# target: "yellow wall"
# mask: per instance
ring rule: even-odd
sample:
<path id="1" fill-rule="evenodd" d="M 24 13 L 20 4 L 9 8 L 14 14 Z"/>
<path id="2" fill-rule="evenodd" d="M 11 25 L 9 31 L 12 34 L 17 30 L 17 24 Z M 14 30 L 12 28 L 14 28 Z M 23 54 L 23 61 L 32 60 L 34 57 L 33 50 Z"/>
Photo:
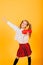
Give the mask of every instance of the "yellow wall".
<path id="1" fill-rule="evenodd" d="M 18 42 L 14 40 L 15 33 L 16 32 L 12 30 L 14 29 L 12 29 L 6 24 L 2 21 L 3 16 L 4 17 L 8 18 L 6 19 L 17 25 L 18 27 L 20 25 L 21 21 L 21 20 L 25 19 L 29 20 L 32 25 L 32 29 L 33 33 L 32 31 L 32 36 L 30 40 L 29 39 L 31 47 L 31 48 L 33 52 L 32 55 L 32 65 L 42 65 L 42 0 L 0 0 L 0 65 L 13 65 L 13 61 L 15 60 L 18 47 L 19 47 Z M 26 65 L 27 65 L 27 57 L 23 58 L 20 58 L 20 59 L 17 65 L 23 65 L 21 64 Z"/>

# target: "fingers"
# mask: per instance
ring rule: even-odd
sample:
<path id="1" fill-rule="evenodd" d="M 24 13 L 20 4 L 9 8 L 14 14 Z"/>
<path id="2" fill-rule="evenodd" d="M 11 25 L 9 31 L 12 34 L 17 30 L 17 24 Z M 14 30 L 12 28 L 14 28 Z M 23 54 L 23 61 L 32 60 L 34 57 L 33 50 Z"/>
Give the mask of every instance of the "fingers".
<path id="1" fill-rule="evenodd" d="M 5 17 L 2 18 L 3 22 L 5 22 L 6 24 L 7 21 Z"/>

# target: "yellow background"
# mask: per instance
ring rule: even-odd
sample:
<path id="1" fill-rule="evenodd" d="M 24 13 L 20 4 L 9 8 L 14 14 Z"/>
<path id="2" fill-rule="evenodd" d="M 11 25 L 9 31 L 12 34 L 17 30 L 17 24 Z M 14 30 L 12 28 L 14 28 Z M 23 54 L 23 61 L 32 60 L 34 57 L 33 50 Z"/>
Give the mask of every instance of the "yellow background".
<path id="1" fill-rule="evenodd" d="M 8 26 L 8 25 L 3 22 L 2 18 L 4 17 L 8 18 L 6 19 L 10 21 L 13 23 L 18 26 L 19 26 L 21 22 L 23 19 L 27 19 L 29 22 L 30 20 L 30 22 L 32 25 L 32 36 L 30 40 L 29 41 L 31 46 L 32 52 L 32 56 L 31 54 L 32 58 L 32 65 L 42 65 L 42 0 L 0 0 L 0 65 L 13 65 L 14 59 L 15 61 L 17 51 L 19 46 L 17 41 L 14 40 L 15 32 L 15 31 Z M 27 57 L 23 57 L 25 58 L 20 58 L 18 64 L 16 65 L 27 65 L 28 63 L 27 64 L 28 60 L 27 62 Z"/>

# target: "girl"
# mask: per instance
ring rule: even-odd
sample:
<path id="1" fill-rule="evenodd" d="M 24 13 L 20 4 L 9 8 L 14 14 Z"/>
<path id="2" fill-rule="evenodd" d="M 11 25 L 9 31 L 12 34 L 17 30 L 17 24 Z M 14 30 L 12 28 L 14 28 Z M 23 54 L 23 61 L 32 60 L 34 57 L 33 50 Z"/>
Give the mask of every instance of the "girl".
<path id="1" fill-rule="evenodd" d="M 10 22 L 11 21 L 6 21 L 4 18 L 5 23 L 9 25 L 12 29 L 16 31 L 15 41 L 16 39 L 19 43 L 19 48 L 17 52 L 17 55 L 15 56 L 17 56 L 13 64 L 14 65 L 16 65 L 20 57 L 24 57 L 27 56 L 28 60 L 28 65 L 31 65 L 31 56 L 30 56 L 32 51 L 31 50 L 30 46 L 28 42 L 28 38 L 32 37 L 31 36 L 31 32 L 32 32 L 31 28 L 31 24 L 26 20 L 23 20 L 20 25 L 20 27 L 18 27 Z M 29 26 L 27 30 L 26 27 L 28 26 Z"/>

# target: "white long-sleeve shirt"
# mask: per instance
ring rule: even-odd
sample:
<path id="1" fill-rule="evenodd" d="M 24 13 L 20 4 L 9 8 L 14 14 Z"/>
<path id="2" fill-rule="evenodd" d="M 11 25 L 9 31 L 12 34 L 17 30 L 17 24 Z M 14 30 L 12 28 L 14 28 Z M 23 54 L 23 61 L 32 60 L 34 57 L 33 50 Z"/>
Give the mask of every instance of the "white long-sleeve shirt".
<path id="1" fill-rule="evenodd" d="M 24 44 L 28 43 L 28 38 L 30 37 L 26 34 L 23 34 L 22 31 L 23 29 L 21 27 L 21 29 L 15 25 L 13 24 L 9 21 L 7 21 L 7 24 L 12 28 L 14 28 L 12 29 L 16 31 L 15 41 L 16 39 L 19 43 L 20 44 Z"/>

